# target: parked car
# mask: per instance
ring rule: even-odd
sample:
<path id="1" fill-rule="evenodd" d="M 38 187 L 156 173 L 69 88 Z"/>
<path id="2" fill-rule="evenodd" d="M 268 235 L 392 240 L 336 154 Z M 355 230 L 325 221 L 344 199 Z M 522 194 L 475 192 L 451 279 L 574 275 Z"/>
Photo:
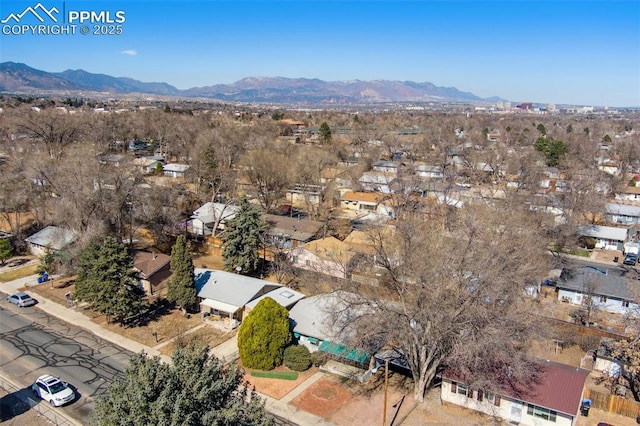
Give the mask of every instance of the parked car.
<path id="1" fill-rule="evenodd" d="M 74 390 L 65 382 L 56 377 L 49 375 L 42 375 L 33 383 L 32 388 L 34 395 L 48 402 L 53 406 L 58 407 L 74 400 L 76 396 Z"/>
<path id="2" fill-rule="evenodd" d="M 35 305 L 36 301 L 30 296 L 26 293 L 20 292 L 7 297 L 7 301 L 16 305 L 19 307 L 26 307 Z"/>
<path id="3" fill-rule="evenodd" d="M 626 265 L 634 266 L 636 263 L 638 259 L 638 256 L 635 254 L 630 253 L 626 255 L 623 261 L 623 264 Z"/>

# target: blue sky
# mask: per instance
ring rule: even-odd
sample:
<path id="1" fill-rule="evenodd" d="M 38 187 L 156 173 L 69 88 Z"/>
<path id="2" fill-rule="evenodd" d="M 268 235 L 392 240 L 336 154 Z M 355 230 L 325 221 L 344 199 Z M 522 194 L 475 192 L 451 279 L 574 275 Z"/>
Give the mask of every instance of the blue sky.
<path id="1" fill-rule="evenodd" d="M 455 87 L 482 97 L 500 96 L 511 101 L 610 106 L 640 106 L 640 1 L 410 1 L 163 1 L 141 0 L 79 1 L 39 0 L 45 8 L 55 7 L 62 11 L 124 11 L 126 16 L 121 35 L 0 35 L 0 60 L 22 62 L 35 68 L 53 72 L 80 68 L 90 72 L 129 77 L 144 81 L 163 81 L 182 89 L 236 81 L 249 76 L 272 76 L 318 78 L 325 80 L 408 80 Z M 39 2 L 1 0 L 0 20 Z M 25 16 L 20 23 L 37 23 L 33 17 Z"/>

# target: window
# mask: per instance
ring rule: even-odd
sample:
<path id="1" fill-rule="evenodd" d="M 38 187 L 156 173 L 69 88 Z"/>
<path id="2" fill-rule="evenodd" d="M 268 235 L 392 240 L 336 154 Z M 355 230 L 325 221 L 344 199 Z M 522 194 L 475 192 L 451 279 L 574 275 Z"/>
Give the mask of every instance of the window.
<path id="1" fill-rule="evenodd" d="M 551 410 L 535 406 L 536 405 L 529 404 L 527 410 L 527 414 L 536 417 L 553 422 L 557 421 L 556 420 L 556 412 Z"/>
<path id="2" fill-rule="evenodd" d="M 600 303 L 606 303 L 607 301 L 607 297 L 605 296 L 600 296 Z"/>
<path id="3" fill-rule="evenodd" d="M 484 395 L 485 399 L 496 406 L 500 406 L 500 397 L 493 393 L 487 392 Z"/>
<path id="4" fill-rule="evenodd" d="M 311 261 L 309 260 L 305 260 L 305 265 L 309 267 L 310 265 L 311 267 Z"/>
<path id="5" fill-rule="evenodd" d="M 463 395 L 467 396 L 469 394 L 469 390 L 466 384 L 458 384 L 457 387 L 457 393 Z"/>
<path id="6" fill-rule="evenodd" d="M 630 303 L 628 302 L 630 301 L 624 300 L 622 302 L 622 307 L 627 308 L 629 308 Z"/>

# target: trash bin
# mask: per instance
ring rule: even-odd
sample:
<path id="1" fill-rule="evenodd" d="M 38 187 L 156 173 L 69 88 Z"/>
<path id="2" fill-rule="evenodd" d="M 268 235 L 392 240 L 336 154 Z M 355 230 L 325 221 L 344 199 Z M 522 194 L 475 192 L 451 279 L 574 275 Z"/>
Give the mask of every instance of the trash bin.
<path id="1" fill-rule="evenodd" d="M 614 261 L 616 264 L 619 260 L 619 257 L 618 256 L 614 256 L 613 262 Z"/>
<path id="2" fill-rule="evenodd" d="M 584 399 L 582 400 L 581 409 L 581 414 L 586 417 L 588 417 L 588 416 L 592 401 L 589 399 Z"/>

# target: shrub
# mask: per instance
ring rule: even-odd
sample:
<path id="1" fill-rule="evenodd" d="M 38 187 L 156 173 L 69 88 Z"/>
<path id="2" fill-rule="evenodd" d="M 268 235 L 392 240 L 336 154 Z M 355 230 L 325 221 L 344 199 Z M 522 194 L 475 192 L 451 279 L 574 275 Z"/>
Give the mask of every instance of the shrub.
<path id="1" fill-rule="evenodd" d="M 293 345 L 286 348 L 284 352 L 284 364 L 292 370 L 297 371 L 304 371 L 308 369 L 311 365 L 311 355 L 309 351 L 305 346 L 299 345 Z"/>
<path id="2" fill-rule="evenodd" d="M 288 310 L 267 296 L 265 299 L 261 300 L 242 323 L 238 333 L 238 343 L 239 355 L 245 367 L 254 369 L 269 370 L 282 364 L 284 348 L 291 343 L 291 334 L 289 327 Z"/>
<path id="3" fill-rule="evenodd" d="M 312 366 L 318 367 L 322 365 L 326 362 L 326 356 L 324 353 L 319 351 L 316 351 L 310 354 Z"/>

